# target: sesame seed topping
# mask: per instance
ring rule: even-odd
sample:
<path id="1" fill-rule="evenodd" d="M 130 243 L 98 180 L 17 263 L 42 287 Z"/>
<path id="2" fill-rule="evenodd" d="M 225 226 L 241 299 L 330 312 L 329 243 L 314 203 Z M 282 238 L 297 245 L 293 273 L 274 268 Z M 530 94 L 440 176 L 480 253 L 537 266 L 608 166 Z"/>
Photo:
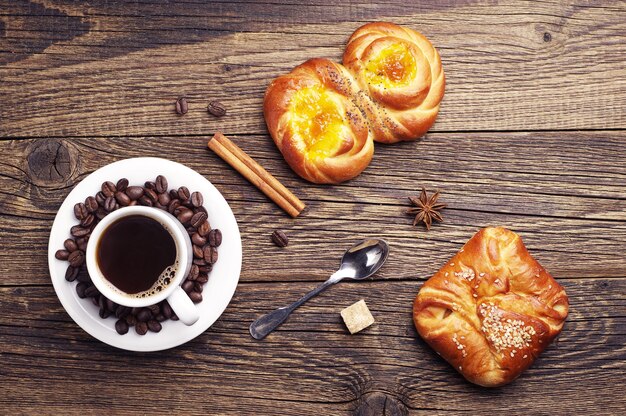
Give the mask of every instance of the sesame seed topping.
<path id="1" fill-rule="evenodd" d="M 459 371 L 462 371 L 462 366 L 457 367 L 459 368 Z"/>
<path id="2" fill-rule="evenodd" d="M 549 284 L 548 289 L 552 289 L 552 285 L 550 285 Z"/>
<path id="3" fill-rule="evenodd" d="M 473 296 L 475 298 L 479 297 L 478 296 L 478 295 L 474 293 Z"/>
<path id="4" fill-rule="evenodd" d="M 475 277 L 475 274 L 473 270 L 472 269 L 468 269 L 460 272 L 456 272 L 453 274 L 457 277 L 465 279 L 471 282 Z"/>
<path id="5" fill-rule="evenodd" d="M 448 277 L 449 273 L 447 272 L 443 275 L 446 277 Z"/>
<path id="6" fill-rule="evenodd" d="M 515 319 L 508 319 L 504 320 L 502 316 L 502 311 L 491 304 L 480 304 L 479 311 L 483 317 L 483 320 L 481 329 L 488 341 L 490 341 L 497 351 L 501 352 L 506 349 L 515 348 L 510 352 L 512 358 L 517 350 L 525 347 L 529 347 L 532 340 L 532 336 L 536 334 L 535 329 L 531 326 L 526 326 L 523 321 Z"/>
<path id="7" fill-rule="evenodd" d="M 480 274 L 479 272 L 479 277 L 482 277 L 486 275 L 484 274 L 486 273 L 482 272 Z"/>
<path id="8" fill-rule="evenodd" d="M 524 359 L 528 357 L 529 356 L 525 354 L 523 357 L 523 359 Z"/>
<path id="9" fill-rule="evenodd" d="M 501 284 L 501 282 L 499 278 L 498 278 L 494 280 L 494 283 L 499 284 L 497 285 Z"/>
<path id="10" fill-rule="evenodd" d="M 453 262 L 449 264 L 451 265 L 449 266 L 453 266 L 456 264 Z"/>

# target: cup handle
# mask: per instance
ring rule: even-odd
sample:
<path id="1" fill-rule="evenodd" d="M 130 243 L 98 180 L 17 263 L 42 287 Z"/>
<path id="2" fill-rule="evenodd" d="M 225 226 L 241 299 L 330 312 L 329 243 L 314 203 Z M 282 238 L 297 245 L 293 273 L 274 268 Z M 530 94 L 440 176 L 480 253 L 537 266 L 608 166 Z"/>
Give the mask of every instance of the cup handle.
<path id="1" fill-rule="evenodd" d="M 186 325 L 193 325 L 199 318 L 199 313 L 196 307 L 183 289 L 179 286 L 177 286 L 170 296 L 166 299 L 171 307 L 180 320 Z"/>

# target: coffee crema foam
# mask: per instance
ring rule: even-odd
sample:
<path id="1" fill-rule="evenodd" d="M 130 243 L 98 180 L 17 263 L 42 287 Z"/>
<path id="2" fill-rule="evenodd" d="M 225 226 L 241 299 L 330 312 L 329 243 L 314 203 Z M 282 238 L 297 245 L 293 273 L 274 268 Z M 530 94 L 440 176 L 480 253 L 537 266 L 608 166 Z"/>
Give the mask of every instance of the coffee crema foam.
<path id="1" fill-rule="evenodd" d="M 178 270 L 179 264 L 178 258 L 174 264 L 169 266 L 164 270 L 150 289 L 140 292 L 132 294 L 127 293 L 122 291 L 110 282 L 107 280 L 109 287 L 118 293 L 126 297 L 131 298 L 136 298 L 141 299 L 156 295 L 166 289 L 170 285 L 176 274 Z"/>

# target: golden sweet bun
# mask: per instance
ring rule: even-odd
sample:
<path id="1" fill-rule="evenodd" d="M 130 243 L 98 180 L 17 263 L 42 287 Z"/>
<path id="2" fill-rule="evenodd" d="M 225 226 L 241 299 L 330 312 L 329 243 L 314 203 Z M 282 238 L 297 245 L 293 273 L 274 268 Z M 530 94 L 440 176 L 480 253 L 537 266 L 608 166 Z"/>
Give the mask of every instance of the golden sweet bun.
<path id="1" fill-rule="evenodd" d="M 568 312 L 568 299 L 564 290 L 538 262 L 530 255 L 517 234 L 501 227 L 489 227 L 477 232 L 448 263 L 424 284 L 414 302 L 413 315 L 415 325 L 422 338 L 439 354 L 470 382 L 487 387 L 501 386 L 514 380 L 532 363 L 560 332 Z"/>
<path id="2" fill-rule="evenodd" d="M 356 30 L 349 39 L 343 58 L 344 65 L 355 77 L 362 91 L 357 96 L 357 105 L 364 110 L 369 120 L 375 141 L 386 143 L 417 139 L 425 134 L 434 123 L 439 110 L 439 105 L 444 95 L 445 79 L 440 57 L 437 51 L 423 35 L 411 29 L 384 22 L 368 23 Z"/>
<path id="3" fill-rule="evenodd" d="M 270 84 L 264 98 L 264 114 L 268 129 L 274 141 L 291 168 L 304 179 L 317 183 L 339 183 L 350 179 L 361 173 L 369 164 L 373 155 L 373 141 L 364 117 L 352 100 L 357 88 L 353 78 L 342 65 L 326 59 L 317 58 L 306 61 L 288 74 L 279 77 Z"/>

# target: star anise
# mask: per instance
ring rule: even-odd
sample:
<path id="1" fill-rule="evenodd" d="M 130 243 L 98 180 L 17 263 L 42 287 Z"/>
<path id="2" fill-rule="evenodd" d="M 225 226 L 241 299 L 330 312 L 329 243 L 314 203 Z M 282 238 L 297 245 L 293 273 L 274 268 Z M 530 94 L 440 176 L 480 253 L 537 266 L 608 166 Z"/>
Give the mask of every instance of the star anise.
<path id="1" fill-rule="evenodd" d="M 443 217 L 439 211 L 447 206 L 442 203 L 437 203 L 437 200 L 440 195 L 438 191 L 429 197 L 427 195 L 426 191 L 423 187 L 419 197 L 420 198 L 413 196 L 407 197 L 415 207 L 407 210 L 407 214 L 416 215 L 413 224 L 414 226 L 423 221 L 428 231 L 434 219 L 439 222 L 443 222 Z"/>

